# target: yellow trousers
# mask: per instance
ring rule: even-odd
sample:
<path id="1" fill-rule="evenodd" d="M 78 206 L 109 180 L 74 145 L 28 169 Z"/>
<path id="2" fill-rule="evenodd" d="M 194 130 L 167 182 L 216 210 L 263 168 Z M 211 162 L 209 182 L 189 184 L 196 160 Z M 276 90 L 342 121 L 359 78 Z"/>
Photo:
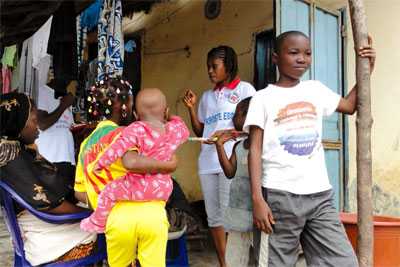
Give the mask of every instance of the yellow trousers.
<path id="1" fill-rule="evenodd" d="M 169 225 L 166 214 L 164 201 L 155 201 L 151 202 L 119 202 L 113 208 L 107 220 L 106 229 L 105 233 L 107 244 L 108 262 L 111 267 L 126 267 L 132 265 L 137 258 L 140 263 L 141 267 L 165 267 L 166 257 L 166 249 L 168 238 L 168 231 Z"/>

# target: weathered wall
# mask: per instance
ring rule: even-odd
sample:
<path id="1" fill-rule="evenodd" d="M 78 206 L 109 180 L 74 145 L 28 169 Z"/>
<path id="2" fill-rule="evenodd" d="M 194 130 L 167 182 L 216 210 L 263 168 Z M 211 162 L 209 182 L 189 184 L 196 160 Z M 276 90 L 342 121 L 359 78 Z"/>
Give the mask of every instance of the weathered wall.
<path id="1" fill-rule="evenodd" d="M 371 81 L 372 113 L 374 121 L 372 131 L 373 187 L 375 210 L 377 214 L 400 216 L 400 118 L 397 114 L 400 97 L 400 69 L 398 65 L 400 61 L 400 50 L 398 49 L 400 41 L 400 29 L 399 25 L 400 1 L 394 0 L 377 1 L 373 0 L 365 0 L 369 32 L 374 40 L 374 46 L 377 52 L 377 59 L 374 73 Z M 348 187 L 350 200 L 348 204 L 351 211 L 356 211 L 356 133 L 355 122 L 356 116 L 350 116 L 349 121 L 349 183 Z M 350 17 L 347 13 L 347 60 L 346 64 L 348 85 L 352 86 L 355 82 L 355 58 Z M 324 1 L 333 8 L 346 6 L 347 1 Z"/>
<path id="2" fill-rule="evenodd" d="M 252 82 L 253 76 L 254 47 L 253 34 L 265 30 L 271 29 L 273 22 L 273 5 L 272 0 L 222 0 L 222 7 L 220 16 L 213 20 L 206 19 L 204 15 L 204 0 L 173 0 L 166 3 L 156 4 L 148 15 L 142 13 L 136 14 L 130 19 L 124 20 L 123 25 L 125 35 L 142 30 L 144 50 L 142 70 L 142 87 L 159 87 L 166 93 L 171 111 L 183 117 L 190 126 L 190 122 L 187 112 L 180 99 L 185 89 L 191 88 L 200 96 L 203 91 L 211 86 L 206 71 L 206 55 L 211 48 L 221 44 L 231 45 L 239 55 L 239 73 L 242 79 Z M 177 152 L 180 163 L 175 175 L 190 200 L 196 200 L 202 198 L 197 173 L 197 159 L 199 152 L 199 144 L 187 143 Z M 168 53 L 167 51 L 177 50 L 186 46 L 190 47 L 190 56 L 183 50 Z"/>
<path id="3" fill-rule="evenodd" d="M 149 15 L 137 14 L 130 19 L 124 21 L 124 31 L 129 34 L 143 29 L 144 57 L 142 69 L 143 77 L 142 87 L 158 86 L 166 92 L 172 111 L 184 117 L 189 124 L 189 120 L 186 111 L 179 99 L 186 88 L 191 88 L 200 95 L 202 91 L 210 86 L 206 73 L 205 60 L 207 50 L 219 44 L 227 44 L 233 46 L 239 55 L 240 76 L 245 80 L 252 81 L 254 52 L 253 33 L 272 28 L 273 10 L 271 0 L 226 0 L 222 1 L 222 12 L 216 20 L 206 20 L 203 10 L 205 1 L 195 0 L 173 0 L 168 3 L 155 5 Z M 400 216 L 400 116 L 396 115 L 396 105 L 400 98 L 400 90 L 398 86 L 400 80 L 398 62 L 400 62 L 400 51 L 398 47 L 400 40 L 400 27 L 398 27 L 398 17 L 400 13 L 400 1 L 393 0 L 378 1 L 374 0 L 365 0 L 366 4 L 369 30 L 374 39 L 374 44 L 378 55 L 375 71 L 372 78 L 372 109 L 374 120 L 372 132 L 372 147 L 375 208 L 377 213 Z M 196 144 L 185 144 L 178 154 L 181 163 L 176 176 L 191 200 L 202 198 L 197 175 L 197 157 L 200 147 Z M 356 208 L 356 143 L 355 115 L 349 118 L 349 182 L 348 187 L 350 199 L 349 207 L 353 212 Z M 347 82 L 350 87 L 355 81 L 355 64 L 350 19 L 347 18 L 347 59 L 345 63 L 347 71 Z M 333 9 L 346 7 L 347 1 L 339 0 L 323 0 L 319 2 Z M 190 57 L 183 51 L 162 54 L 158 53 L 185 47 L 190 46 Z"/>

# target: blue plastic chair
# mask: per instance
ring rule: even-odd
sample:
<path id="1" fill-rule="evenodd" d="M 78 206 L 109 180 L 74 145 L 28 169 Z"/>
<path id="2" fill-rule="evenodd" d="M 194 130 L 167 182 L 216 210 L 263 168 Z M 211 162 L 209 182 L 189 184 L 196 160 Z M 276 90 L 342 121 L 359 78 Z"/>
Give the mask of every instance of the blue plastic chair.
<path id="1" fill-rule="evenodd" d="M 36 210 L 32 207 L 15 192 L 12 188 L 2 181 L 0 181 L 0 203 L 5 221 L 11 235 L 14 247 L 14 267 L 32 267 L 25 257 L 24 247 L 20 229 L 18 224 L 13 201 L 17 202 L 22 207 L 38 218 L 44 221 L 55 224 L 60 224 L 80 221 L 82 219 L 88 217 L 91 213 L 90 211 L 72 214 L 58 215 L 47 214 Z M 89 265 L 97 263 L 107 258 L 105 240 L 104 235 L 98 235 L 96 252 L 83 258 L 60 263 L 49 263 L 40 266 L 53 267 L 75 267 Z"/>
<path id="2" fill-rule="evenodd" d="M 167 244 L 167 249 L 166 266 L 169 267 L 189 267 L 189 263 L 188 258 L 186 243 L 186 237 L 184 233 L 182 236 L 177 239 L 169 240 Z"/>

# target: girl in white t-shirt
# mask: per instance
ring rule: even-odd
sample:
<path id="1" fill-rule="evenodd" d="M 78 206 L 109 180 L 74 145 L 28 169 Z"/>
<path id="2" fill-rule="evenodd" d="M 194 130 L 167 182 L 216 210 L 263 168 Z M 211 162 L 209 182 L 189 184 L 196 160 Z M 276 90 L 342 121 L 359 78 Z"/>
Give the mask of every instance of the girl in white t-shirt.
<path id="1" fill-rule="evenodd" d="M 233 128 L 232 118 L 234 114 L 236 106 L 241 100 L 255 94 L 255 88 L 249 83 L 241 81 L 238 76 L 238 69 L 237 56 L 233 48 L 226 46 L 219 46 L 210 50 L 207 56 L 207 68 L 210 81 L 214 84 L 214 88 L 204 92 L 200 99 L 197 113 L 195 108 L 197 101 L 197 97 L 193 91 L 187 90 L 183 100 L 189 111 L 193 131 L 198 137 L 209 138 L 218 130 Z M 221 267 L 225 267 L 226 232 L 223 226 L 223 213 L 228 204 L 230 180 L 226 178 L 219 163 L 217 153 L 213 142 L 206 141 L 202 145 L 198 163 L 200 180 L 206 208 L 208 224 L 212 234 L 216 248 L 219 261 Z M 234 142 L 227 142 L 225 145 L 225 150 L 230 158 Z"/>

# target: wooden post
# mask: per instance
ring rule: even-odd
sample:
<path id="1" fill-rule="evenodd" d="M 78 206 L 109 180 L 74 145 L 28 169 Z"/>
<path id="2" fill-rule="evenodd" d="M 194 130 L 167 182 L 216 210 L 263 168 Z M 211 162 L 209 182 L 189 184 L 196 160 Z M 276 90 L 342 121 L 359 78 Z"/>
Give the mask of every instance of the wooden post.
<path id="1" fill-rule="evenodd" d="M 369 60 L 366 58 L 362 58 L 357 55 L 356 66 L 357 94 L 357 117 L 356 121 L 357 131 L 357 196 L 358 218 L 358 229 L 357 252 L 360 267 L 373 267 L 373 214 L 372 191 L 372 170 L 371 147 L 371 129 L 373 120 L 371 114 L 370 79 L 370 71 Z M 357 54 L 358 48 L 368 44 L 368 35 L 365 10 L 363 0 L 349 0 L 354 42 Z"/>

